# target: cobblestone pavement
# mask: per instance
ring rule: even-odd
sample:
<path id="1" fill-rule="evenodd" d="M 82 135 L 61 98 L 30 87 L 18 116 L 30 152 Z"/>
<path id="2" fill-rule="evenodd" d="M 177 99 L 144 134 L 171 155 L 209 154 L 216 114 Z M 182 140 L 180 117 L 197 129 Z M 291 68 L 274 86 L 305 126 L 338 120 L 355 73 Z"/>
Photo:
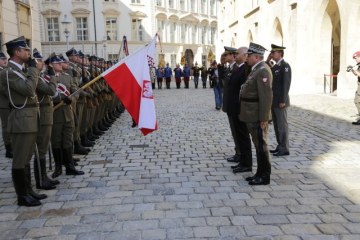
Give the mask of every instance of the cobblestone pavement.
<path id="1" fill-rule="evenodd" d="M 56 190 L 41 191 L 49 196 L 40 207 L 30 208 L 17 206 L 10 175 L 11 161 L 4 158 L 4 148 L 0 147 L 0 239 L 193 239 L 313 240 L 360 240 L 360 127 L 351 125 L 355 108 L 351 100 L 344 100 L 324 95 L 292 96 L 293 105 L 289 110 L 291 156 L 272 159 L 273 172 L 270 186 L 249 186 L 244 178 L 251 174 L 233 174 L 225 158 L 233 154 L 233 143 L 225 114 L 215 110 L 213 92 L 209 89 L 154 90 L 160 129 L 144 138 L 138 130 L 130 128 L 131 118 L 125 113 L 116 121 L 106 135 L 102 136 L 89 155 L 81 158 L 80 167 L 86 175 L 74 177 L 63 175 L 59 177 L 61 183 Z M 274 133 L 271 125 L 270 142 L 274 148 Z"/>

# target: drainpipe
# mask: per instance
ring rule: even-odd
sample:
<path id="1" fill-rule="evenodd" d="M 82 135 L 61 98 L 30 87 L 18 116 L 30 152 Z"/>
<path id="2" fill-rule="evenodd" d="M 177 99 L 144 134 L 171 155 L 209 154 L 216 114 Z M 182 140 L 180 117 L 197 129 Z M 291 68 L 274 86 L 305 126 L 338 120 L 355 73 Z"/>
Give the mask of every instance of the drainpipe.
<path id="1" fill-rule="evenodd" d="M 94 26 L 95 42 L 95 54 L 97 57 L 97 38 L 96 23 L 96 19 L 95 14 L 96 16 L 95 11 L 95 0 L 92 1 L 93 5 L 93 14 Z"/>

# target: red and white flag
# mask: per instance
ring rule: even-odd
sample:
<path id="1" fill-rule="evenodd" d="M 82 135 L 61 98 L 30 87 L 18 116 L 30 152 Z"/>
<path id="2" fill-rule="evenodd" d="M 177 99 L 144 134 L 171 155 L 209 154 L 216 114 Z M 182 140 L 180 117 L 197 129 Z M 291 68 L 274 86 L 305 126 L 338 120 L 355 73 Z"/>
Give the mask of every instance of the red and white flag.
<path id="1" fill-rule="evenodd" d="M 157 129 L 156 113 L 150 75 L 150 67 L 153 67 L 155 62 L 154 58 L 156 50 L 156 35 L 153 40 L 147 45 L 126 57 L 110 68 L 101 74 L 102 76 L 117 95 L 144 135 L 145 135 Z"/>

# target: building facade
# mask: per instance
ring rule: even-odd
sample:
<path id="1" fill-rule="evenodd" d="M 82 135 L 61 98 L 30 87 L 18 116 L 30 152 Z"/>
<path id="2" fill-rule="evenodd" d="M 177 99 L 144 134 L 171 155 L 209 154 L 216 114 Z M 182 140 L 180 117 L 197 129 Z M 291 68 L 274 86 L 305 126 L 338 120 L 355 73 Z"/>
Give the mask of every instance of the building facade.
<path id="1" fill-rule="evenodd" d="M 161 42 L 158 47 L 159 53 L 157 61 L 164 63 L 168 62 L 173 66 L 183 58 L 190 63 L 203 61 L 207 56 L 210 50 L 215 51 L 215 39 L 217 35 L 217 20 L 216 13 L 217 1 L 213 0 L 39 0 L 41 34 L 43 50 L 46 56 L 53 52 L 62 53 L 69 48 L 73 47 L 88 54 L 95 54 L 106 59 L 114 60 L 118 59 L 123 36 L 127 37 L 129 52 L 131 53 L 151 40 L 158 31 Z"/>
<path id="2" fill-rule="evenodd" d="M 29 47 L 41 49 L 40 27 L 39 20 L 39 14 L 38 1 L 34 0 L 0 0 L 0 45 L 2 51 L 6 52 L 6 48 L 3 44 L 7 42 L 20 36 L 23 36 L 27 39 Z"/>
<path id="3" fill-rule="evenodd" d="M 332 92 L 343 98 L 352 98 L 357 85 L 356 79 L 352 73 L 346 72 L 346 66 L 355 64 L 352 58 L 353 53 L 360 50 L 360 32 L 357 28 L 360 24 L 360 1 L 355 0 L 238 0 L 224 0 L 220 2 L 218 20 L 219 18 L 219 30 L 218 55 L 221 50 L 220 46 L 229 45 L 234 47 L 247 46 L 251 40 L 269 49 L 272 43 L 285 46 L 285 59 L 291 64 L 293 74 L 291 92 L 308 93 Z"/>

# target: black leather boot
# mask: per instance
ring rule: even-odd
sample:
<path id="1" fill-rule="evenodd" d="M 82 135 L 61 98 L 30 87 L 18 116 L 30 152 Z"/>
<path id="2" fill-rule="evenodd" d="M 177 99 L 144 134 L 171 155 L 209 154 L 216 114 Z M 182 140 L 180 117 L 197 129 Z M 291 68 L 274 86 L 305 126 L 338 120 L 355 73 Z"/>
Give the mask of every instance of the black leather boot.
<path id="1" fill-rule="evenodd" d="M 55 184 L 52 184 L 49 180 L 48 178 L 45 178 L 46 174 L 46 163 L 44 158 L 40 158 L 39 160 L 36 158 L 34 160 L 34 174 L 36 186 L 37 189 L 51 190 L 56 188 Z M 39 165 L 38 162 L 38 160 L 39 161 Z"/>
<path id="2" fill-rule="evenodd" d="M 13 158 L 13 153 L 11 144 L 6 144 L 5 147 L 6 151 L 5 156 L 7 158 Z"/>
<path id="3" fill-rule="evenodd" d="M 54 172 L 53 172 L 51 177 L 54 178 L 55 178 L 61 175 L 62 173 L 62 149 L 60 148 L 53 148 L 52 150 L 55 164 L 55 168 Z"/>
<path id="4" fill-rule="evenodd" d="M 47 198 L 47 195 L 45 194 L 39 194 L 33 191 L 31 183 L 31 172 L 30 165 L 26 165 L 25 168 L 25 173 L 26 187 L 28 194 L 32 196 L 34 198 L 38 200 L 41 200 Z"/>
<path id="5" fill-rule="evenodd" d="M 74 142 L 74 152 L 75 154 L 86 155 L 90 152 L 90 149 L 88 148 L 83 147 L 80 143 L 81 142 L 75 141 Z"/>
<path id="6" fill-rule="evenodd" d="M 91 141 L 86 137 L 88 136 L 81 136 L 81 141 L 82 145 L 86 147 L 90 147 L 94 146 L 95 143 L 92 141 Z"/>
<path id="7" fill-rule="evenodd" d="M 17 196 L 17 204 L 20 206 L 25 206 L 29 207 L 42 205 L 41 204 L 41 202 L 37 199 L 33 198 L 32 196 L 28 194 L 26 187 L 26 181 L 25 170 L 23 169 L 12 169 L 12 178 L 14 186 Z"/>
<path id="8" fill-rule="evenodd" d="M 82 171 L 76 170 L 72 156 L 72 149 L 70 148 L 66 149 L 63 149 L 63 156 L 64 162 L 66 169 L 66 175 L 82 175 L 85 173 Z"/>

